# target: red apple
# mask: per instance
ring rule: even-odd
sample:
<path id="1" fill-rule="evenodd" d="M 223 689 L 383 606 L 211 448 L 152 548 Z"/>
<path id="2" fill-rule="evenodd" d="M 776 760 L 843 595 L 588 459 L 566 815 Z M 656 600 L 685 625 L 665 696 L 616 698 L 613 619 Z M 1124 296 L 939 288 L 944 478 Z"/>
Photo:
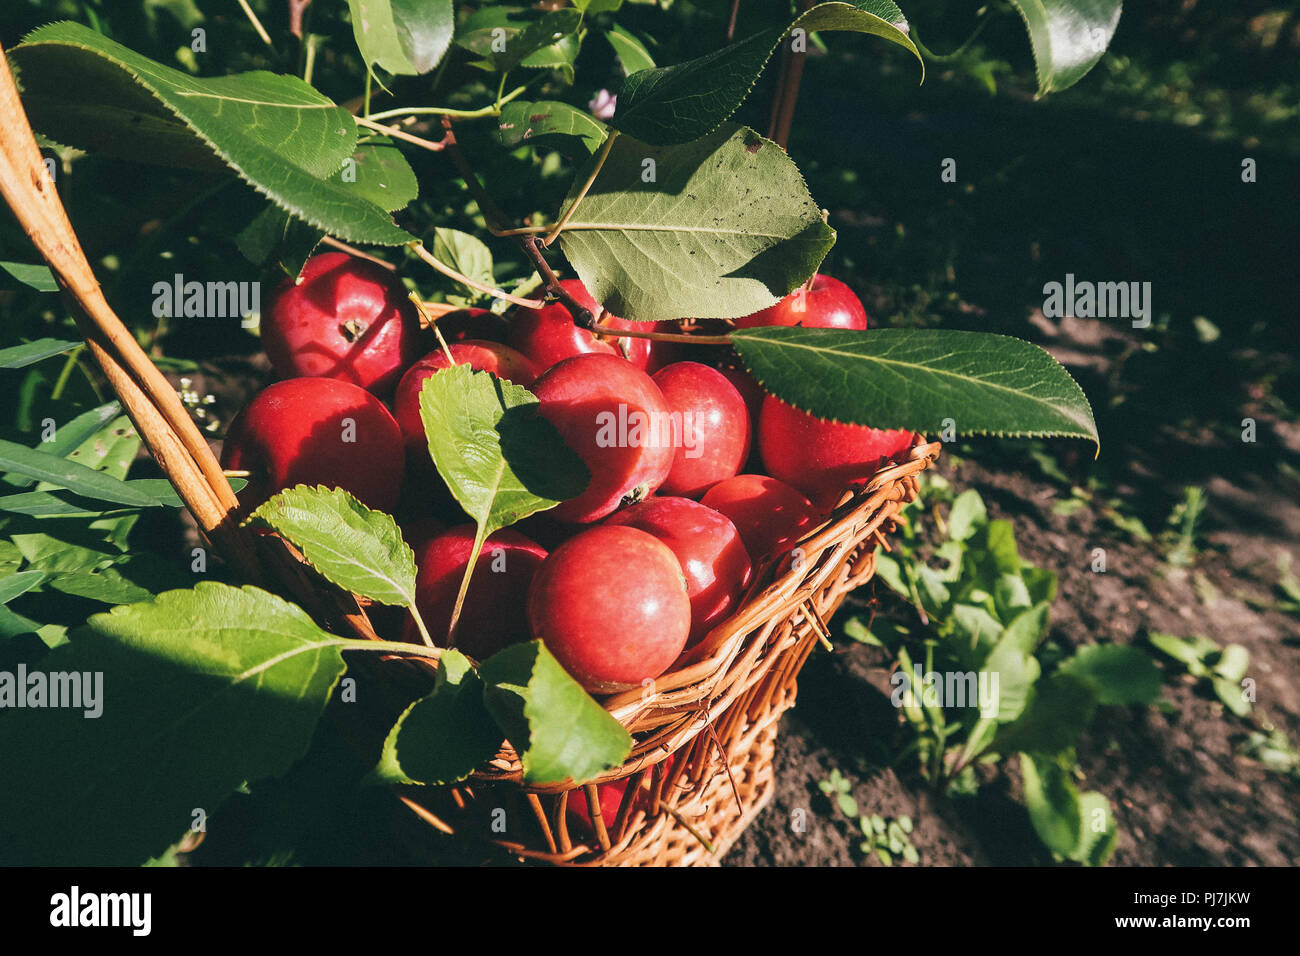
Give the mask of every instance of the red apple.
<path id="1" fill-rule="evenodd" d="M 636 687 L 661 675 L 681 653 L 691 630 L 691 605 L 679 562 L 668 547 L 652 535 L 631 527 L 603 525 L 582 531 L 551 553 L 534 576 L 528 598 L 528 616 L 534 637 L 541 639 L 569 674 L 590 691 L 605 693 Z"/>
<path id="2" fill-rule="evenodd" d="M 438 331 L 447 342 L 452 344 L 471 340 L 503 343 L 509 327 L 505 319 L 489 310 L 480 308 L 468 308 L 444 314 L 435 320 Z"/>
<path id="3" fill-rule="evenodd" d="M 441 346 L 413 364 L 405 373 L 398 384 L 393 401 L 394 413 L 400 427 L 409 452 L 419 456 L 422 463 L 428 460 L 427 443 L 419 408 L 419 395 L 425 379 L 453 364 Z M 448 346 L 455 364 L 469 364 L 474 370 L 487 371 L 521 386 L 530 387 L 539 372 L 532 361 L 512 348 L 495 342 L 470 339 Z"/>
<path id="4" fill-rule="evenodd" d="M 401 492 L 403 456 L 400 428 L 380 400 L 356 385 L 328 378 L 296 378 L 273 384 L 256 396 L 231 423 L 223 449 L 222 464 L 225 469 L 250 471 L 249 484 L 240 497 L 246 509 L 255 507 L 280 490 L 300 484 L 343 488 L 372 509 L 392 512 Z"/>
<path id="5" fill-rule="evenodd" d="M 741 396 L 745 403 L 752 424 L 756 425 L 765 395 L 761 387 L 748 371 L 738 366 L 728 364 L 721 366 L 718 370 L 733 386 Z"/>
<path id="6" fill-rule="evenodd" d="M 585 462 L 591 475 L 587 490 L 548 512 L 555 520 L 589 524 L 610 514 L 626 501 L 634 502 L 650 496 L 668 476 L 673 460 L 670 421 L 662 393 L 651 377 L 614 355 L 590 354 L 563 360 L 537 379 L 532 390 L 540 402 L 539 413 L 556 427 L 563 439 Z"/>
<path id="7" fill-rule="evenodd" d="M 714 484 L 738 473 L 748 457 L 751 437 L 750 417 L 742 396 L 721 372 L 697 362 L 678 362 L 664 367 L 653 376 L 663 395 L 673 421 L 675 453 L 671 469 L 660 490 L 662 494 L 698 497 Z"/>
<path id="8" fill-rule="evenodd" d="M 770 307 L 734 321 L 737 328 L 749 328 L 761 326 L 801 326 L 811 328 L 835 328 L 855 330 L 867 330 L 868 318 L 860 300 L 844 282 L 818 272 L 810 289 L 800 288 Z"/>
<path id="9" fill-rule="evenodd" d="M 480 662 L 506 646 L 531 639 L 523 597 L 547 554 L 544 548 L 513 529 L 502 529 L 487 538 L 477 560 L 455 632 L 455 646 Z M 460 525 L 432 538 L 417 549 L 417 606 L 435 642 L 445 645 L 455 600 L 472 553 L 475 534 L 474 525 Z M 406 639 L 417 642 L 421 639 L 413 620 L 407 618 Z"/>
<path id="10" fill-rule="evenodd" d="M 671 350 L 669 345 L 641 338 L 623 337 L 616 339 L 600 337 L 575 325 L 572 314 L 562 302 L 556 301 L 537 309 L 518 308 L 512 311 L 510 329 L 506 342 L 530 358 L 544 371 L 564 359 L 590 353 L 622 356 L 642 370 L 653 371 L 665 363 Z M 565 279 L 560 283 L 575 299 L 595 315 L 600 311 L 599 306 L 578 279 Z M 654 323 L 636 323 L 605 313 L 600 320 L 601 324 L 618 330 L 631 329 L 652 330 L 658 326 Z"/>
<path id="11" fill-rule="evenodd" d="M 700 503 L 681 497 L 655 497 L 618 512 L 607 520 L 606 526 L 627 526 L 647 532 L 668 546 L 678 561 L 685 576 L 691 607 L 692 624 L 686 647 L 695 645 L 736 606 L 749 582 L 752 570 L 749 555 L 735 526 L 726 516 Z"/>
<path id="12" fill-rule="evenodd" d="M 747 474 L 730 478 L 710 488 L 701 500 L 702 504 L 728 517 L 736 527 L 752 560 L 756 564 L 766 557 L 783 553 L 811 528 L 817 512 L 808 498 L 786 483 L 764 475 Z"/>
<path id="13" fill-rule="evenodd" d="M 283 378 L 310 376 L 326 377 L 349 382 L 381 395 L 391 390 L 405 367 L 418 357 L 425 345 L 417 311 L 398 278 L 375 263 L 339 252 L 329 252 L 309 258 L 297 282 L 286 280 L 277 290 L 261 328 L 262 344 L 277 374 Z"/>
<path id="14" fill-rule="evenodd" d="M 868 479 L 888 460 L 902 456 L 911 445 L 912 433 L 906 430 L 885 430 L 821 420 L 769 396 L 764 401 L 758 427 L 760 453 L 768 474 L 802 491 L 820 508 L 829 508 L 848 486 Z"/>

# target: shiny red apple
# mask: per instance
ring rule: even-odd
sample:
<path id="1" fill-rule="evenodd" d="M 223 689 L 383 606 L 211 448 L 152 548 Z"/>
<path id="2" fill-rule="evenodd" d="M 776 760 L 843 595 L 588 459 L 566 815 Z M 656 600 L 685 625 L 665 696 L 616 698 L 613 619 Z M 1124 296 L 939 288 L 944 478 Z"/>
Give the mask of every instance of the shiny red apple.
<path id="1" fill-rule="evenodd" d="M 867 330 L 868 318 L 860 300 L 845 283 L 830 276 L 818 273 L 809 289 L 800 288 L 770 307 L 734 321 L 737 328 L 749 328 L 761 326 L 801 326 L 809 328 L 834 328 L 856 330 Z"/>
<path id="2" fill-rule="evenodd" d="M 368 391 L 350 383 L 329 378 L 294 378 L 267 386 L 232 421 L 223 447 L 222 464 L 225 469 L 250 471 L 249 483 L 240 496 L 245 509 L 255 507 L 279 490 L 301 484 L 343 488 L 372 509 L 392 512 L 400 496 L 404 458 L 400 429 L 384 405 Z"/>
<path id="3" fill-rule="evenodd" d="M 416 310 L 399 278 L 375 263 L 340 252 L 329 252 L 309 258 L 296 282 L 287 279 L 278 288 L 260 330 L 263 348 L 280 378 L 311 376 L 338 379 L 382 395 L 392 390 L 403 370 L 423 352 L 426 343 Z"/>

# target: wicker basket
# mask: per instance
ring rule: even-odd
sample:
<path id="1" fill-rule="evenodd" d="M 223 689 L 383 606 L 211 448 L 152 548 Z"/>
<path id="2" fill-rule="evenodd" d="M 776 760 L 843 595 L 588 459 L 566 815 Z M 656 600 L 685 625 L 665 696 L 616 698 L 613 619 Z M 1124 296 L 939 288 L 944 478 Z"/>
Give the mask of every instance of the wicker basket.
<path id="1" fill-rule="evenodd" d="M 517 756 L 507 748 L 467 786 L 455 788 L 433 800 L 417 789 L 408 789 L 403 798 L 436 827 L 476 832 L 519 857 L 566 865 L 713 865 L 773 795 L 772 761 L 778 720 L 795 701 L 797 674 L 814 645 L 828 638 L 825 624 L 848 592 L 865 583 L 874 573 L 876 547 L 893 528 L 895 515 L 917 494 L 917 475 L 937 458 L 940 446 L 916 436 L 907 458 L 883 468 L 861 490 L 847 494 L 825 523 L 802 539 L 791 553 L 760 567 L 753 586 L 737 612 L 710 633 L 690 665 L 660 676 L 651 687 L 605 698 L 605 707 L 635 736 L 629 761 L 577 789 L 565 785 L 523 786 Z M 603 820 L 596 785 L 627 779 L 617 817 Z M 583 799 L 592 832 L 575 836 L 567 803 Z"/>
<path id="2" fill-rule="evenodd" d="M 814 644 L 827 638 L 825 623 L 847 593 L 873 576 L 875 552 L 902 507 L 917 494 L 916 476 L 937 458 L 940 446 L 916 436 L 907 458 L 884 467 L 861 489 L 844 495 L 836 511 L 789 554 L 762 564 L 740 609 L 711 632 L 686 666 L 659 677 L 651 687 L 606 698 L 605 706 L 635 737 L 628 762 L 583 786 L 522 786 L 518 757 L 507 747 L 466 785 L 432 791 L 409 787 L 399 795 L 420 817 L 442 830 L 475 833 L 521 858 L 567 865 L 713 865 L 774 793 L 772 763 L 778 720 L 794 702 L 797 675 Z M 148 448 L 214 546 L 246 580 L 269 586 L 298 602 L 325 627 L 378 638 L 358 600 L 310 576 L 296 551 L 274 536 L 248 534 L 236 524 L 237 500 L 212 452 L 177 395 L 106 302 L 51 182 L 5 63 L 0 78 L 0 191 L 70 297 L 80 331 Z M 603 820 L 596 785 L 626 779 L 626 791 L 615 819 Z M 568 802 L 585 800 L 592 833 L 571 833 Z M 500 808 L 509 824 L 499 833 Z"/>

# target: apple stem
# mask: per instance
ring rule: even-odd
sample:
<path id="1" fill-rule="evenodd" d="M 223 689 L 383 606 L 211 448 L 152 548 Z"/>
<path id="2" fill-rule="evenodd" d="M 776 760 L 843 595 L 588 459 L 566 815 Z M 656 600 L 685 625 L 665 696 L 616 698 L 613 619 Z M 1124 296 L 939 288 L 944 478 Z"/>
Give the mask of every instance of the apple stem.
<path id="1" fill-rule="evenodd" d="M 425 309 L 425 305 L 416 293 L 412 292 L 409 297 L 421 315 L 426 325 L 432 329 L 446 358 L 451 365 L 458 364 L 450 350 L 449 346 L 437 325 L 436 320 L 431 317 Z"/>
<path id="2" fill-rule="evenodd" d="M 601 151 L 590 174 L 571 204 L 551 230 L 542 241 L 543 246 L 549 247 L 561 233 L 589 191 L 604 165 L 618 134 L 617 130 L 611 129 L 605 140 Z"/>

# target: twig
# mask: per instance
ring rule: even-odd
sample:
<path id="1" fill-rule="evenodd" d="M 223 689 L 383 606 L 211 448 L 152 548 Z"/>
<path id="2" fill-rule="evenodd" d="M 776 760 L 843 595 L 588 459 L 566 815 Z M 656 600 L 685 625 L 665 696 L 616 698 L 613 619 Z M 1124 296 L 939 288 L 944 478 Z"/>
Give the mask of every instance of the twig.
<path id="1" fill-rule="evenodd" d="M 616 338 L 624 337 L 650 339 L 650 340 L 704 345 L 731 345 L 731 339 L 729 335 L 699 335 L 687 333 L 673 333 L 619 329 L 611 329 L 607 327 L 597 325 L 593 330 L 598 336 Z"/>
<path id="2" fill-rule="evenodd" d="M 382 120 L 405 116 L 421 116 L 428 115 L 453 117 L 459 119 L 473 119 L 500 116 L 501 106 L 515 99 L 526 91 L 527 87 L 521 85 L 501 98 L 499 103 L 473 110 L 462 110 L 440 107 L 412 107 L 396 108 L 370 115 L 371 120 Z"/>
<path id="3" fill-rule="evenodd" d="M 730 15 L 726 32 L 726 40 L 729 44 L 733 41 L 737 22 L 739 4 L 740 0 L 732 0 Z"/>
<path id="4" fill-rule="evenodd" d="M 251 8 L 246 0 L 236 0 L 252 24 L 262 41 L 269 47 L 274 48 L 272 41 L 267 32 L 254 12 Z"/>
<path id="5" fill-rule="evenodd" d="M 374 121 L 363 116 L 357 116 L 353 118 L 358 125 L 410 143 L 438 153 L 444 149 L 445 142 L 435 142 Z"/>
<path id="6" fill-rule="evenodd" d="M 290 32 L 301 40 L 303 36 L 303 15 L 312 0 L 288 0 L 289 28 Z"/>
<path id="7" fill-rule="evenodd" d="M 579 192 L 560 219 L 542 241 L 543 245 L 549 247 L 563 230 L 594 183 L 602 168 L 612 148 L 614 142 L 618 134 L 617 130 L 611 129 L 591 173 Z"/>
<path id="8" fill-rule="evenodd" d="M 470 288 L 526 308 L 538 309 L 545 304 L 545 300 L 529 300 L 478 282 L 458 272 L 437 259 L 418 241 L 407 246 L 419 257 L 438 272 Z"/>
<path id="9" fill-rule="evenodd" d="M 770 118 L 769 137 L 784 149 L 787 145 L 794 114 L 806 52 L 793 52 L 788 34 L 782 45 L 782 63 L 777 92 L 773 102 Z M 816 0 L 799 0 L 798 11 L 800 15 L 809 10 Z"/>
<path id="10" fill-rule="evenodd" d="M 520 247 L 532 262 L 538 273 L 544 280 L 547 292 L 560 300 L 568 309 L 576 325 L 590 331 L 597 331 L 597 316 L 577 300 L 561 283 L 541 252 L 542 240 L 536 236 L 520 236 L 515 238 Z"/>
<path id="11" fill-rule="evenodd" d="M 519 230 L 506 230 L 507 218 L 488 194 L 458 147 L 450 116 L 443 116 L 442 123 L 444 130 L 443 143 L 483 214 L 489 230 L 495 235 L 509 234 L 532 263 L 546 284 L 547 293 L 561 300 L 570 311 L 576 324 L 585 329 L 594 329 L 596 317 L 562 286 L 540 249 L 541 240 L 535 235 L 528 235 Z"/>
<path id="12" fill-rule="evenodd" d="M 362 258 L 381 266 L 390 271 L 396 271 L 396 266 L 378 257 L 365 252 L 329 235 L 322 237 L 322 243 L 338 249 L 356 257 Z"/>

